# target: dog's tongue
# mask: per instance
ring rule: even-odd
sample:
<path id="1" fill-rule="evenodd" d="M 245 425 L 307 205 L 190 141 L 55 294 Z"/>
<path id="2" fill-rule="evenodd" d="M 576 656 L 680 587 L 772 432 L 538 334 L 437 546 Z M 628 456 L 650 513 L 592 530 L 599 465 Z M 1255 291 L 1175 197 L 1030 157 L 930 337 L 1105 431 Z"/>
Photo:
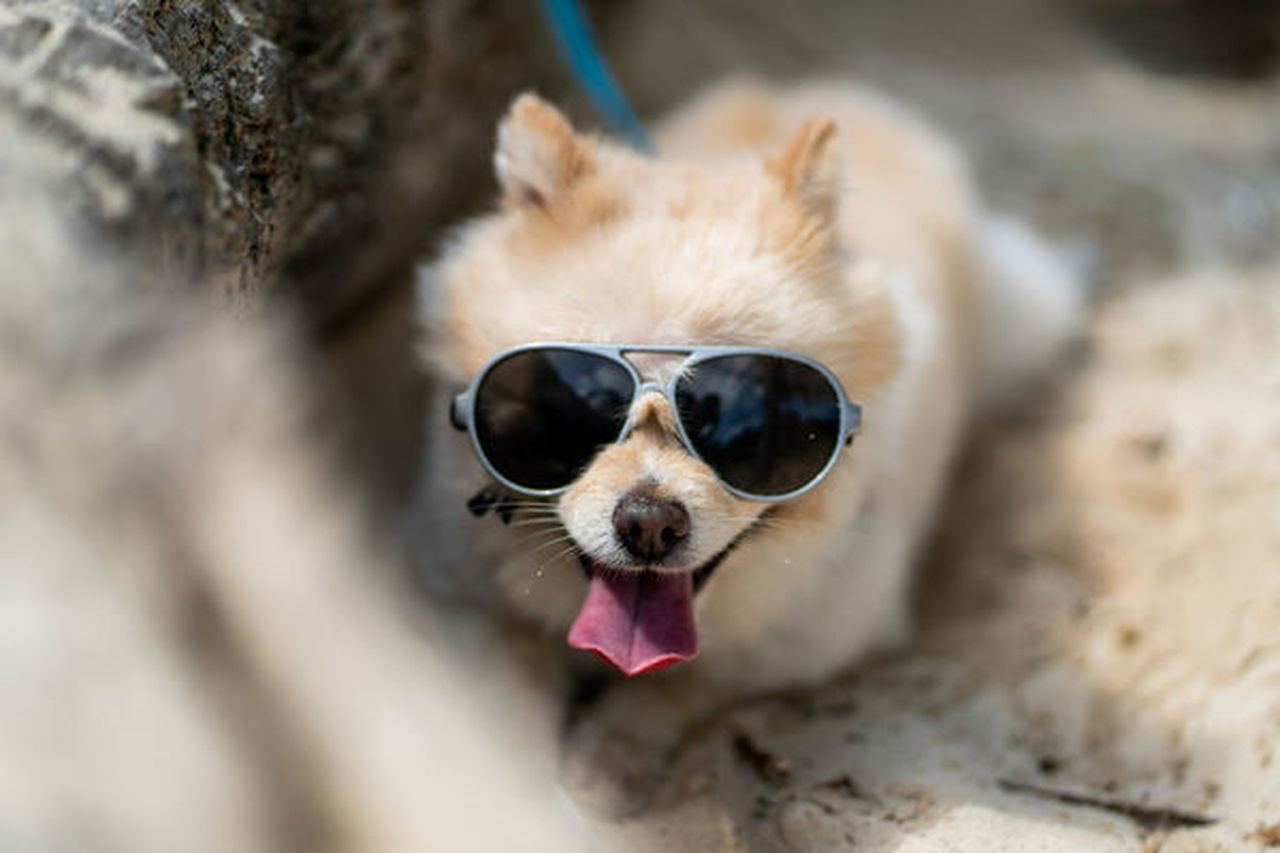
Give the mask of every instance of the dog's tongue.
<path id="1" fill-rule="evenodd" d="M 594 652 L 629 676 L 660 668 L 676 662 L 694 658 L 698 652 L 692 605 L 692 573 L 626 572 L 593 571 L 584 603 L 568 635 L 569 646 Z"/>

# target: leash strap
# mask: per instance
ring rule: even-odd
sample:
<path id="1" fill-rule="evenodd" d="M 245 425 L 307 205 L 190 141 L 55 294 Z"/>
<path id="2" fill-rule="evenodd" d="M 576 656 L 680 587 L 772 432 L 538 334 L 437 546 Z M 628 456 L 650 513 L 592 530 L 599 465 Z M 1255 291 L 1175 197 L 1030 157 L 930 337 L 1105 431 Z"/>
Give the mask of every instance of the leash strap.
<path id="1" fill-rule="evenodd" d="M 636 117 L 618 86 L 599 50 L 581 6 L 578 0 L 538 0 L 562 53 L 575 77 L 596 110 L 616 132 L 625 138 L 636 148 L 650 154 L 656 153 L 656 149 L 640 121 Z"/>

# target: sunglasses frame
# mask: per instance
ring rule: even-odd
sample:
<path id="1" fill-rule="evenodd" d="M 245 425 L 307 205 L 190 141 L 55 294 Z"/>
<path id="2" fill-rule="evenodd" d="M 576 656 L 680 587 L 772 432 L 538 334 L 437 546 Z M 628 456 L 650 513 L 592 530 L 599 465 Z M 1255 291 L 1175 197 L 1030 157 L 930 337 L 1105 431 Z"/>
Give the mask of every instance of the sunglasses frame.
<path id="1" fill-rule="evenodd" d="M 551 497 L 567 491 L 573 483 L 550 489 L 530 488 L 511 481 L 494 468 L 480 444 L 479 436 L 474 428 L 476 399 L 479 387 L 495 366 L 521 353 L 543 350 L 566 350 L 599 356 L 623 366 L 633 380 L 634 387 L 626 419 L 614 443 L 624 442 L 633 429 L 635 403 L 648 393 L 662 394 L 673 414 L 679 438 L 686 451 L 711 468 L 723 488 L 742 499 L 766 502 L 781 502 L 806 493 L 823 480 L 834 466 L 842 450 L 862 429 L 862 408 L 848 398 L 843 386 L 833 372 L 819 361 L 795 352 L 776 348 L 746 346 L 616 345 L 551 341 L 525 344 L 502 351 L 488 360 L 475 375 L 466 389 L 452 397 L 449 420 L 457 430 L 468 432 L 474 450 L 484 469 L 504 487 L 520 494 L 538 497 Z M 684 373 L 701 362 L 737 355 L 760 355 L 798 362 L 816 370 L 829 384 L 836 394 L 839 416 L 838 438 L 828 460 L 820 471 L 800 487 L 780 495 L 760 495 L 731 486 L 696 450 L 686 431 L 676 403 L 676 384 Z M 626 354 L 665 354 L 686 356 L 667 383 L 645 380 L 635 366 L 626 358 Z"/>

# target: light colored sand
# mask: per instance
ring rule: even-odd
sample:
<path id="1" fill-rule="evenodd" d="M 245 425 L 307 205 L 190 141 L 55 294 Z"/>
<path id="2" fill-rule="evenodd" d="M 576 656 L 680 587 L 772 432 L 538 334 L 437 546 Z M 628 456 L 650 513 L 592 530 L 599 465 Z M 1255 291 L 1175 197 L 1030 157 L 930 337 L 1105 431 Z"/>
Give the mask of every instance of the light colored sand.
<path id="1" fill-rule="evenodd" d="M 1102 308 L 1092 326 L 1088 362 L 1043 401 L 1039 415 L 987 427 L 963 467 L 922 592 L 922 633 L 916 647 L 812 694 L 768 700 L 728 715 L 692 739 L 655 812 L 625 828 L 637 849 L 896 850 L 1249 850 L 1258 827 L 1280 821 L 1280 565 L 1280 273 L 1251 276 L 1200 274 L 1133 291 Z M 1119 813 L 1128 807 L 1186 813 L 1144 820 Z M 734 742 L 744 735 L 766 756 L 749 762 Z M 1215 821 L 1204 827 L 1185 826 L 1195 816 Z"/>

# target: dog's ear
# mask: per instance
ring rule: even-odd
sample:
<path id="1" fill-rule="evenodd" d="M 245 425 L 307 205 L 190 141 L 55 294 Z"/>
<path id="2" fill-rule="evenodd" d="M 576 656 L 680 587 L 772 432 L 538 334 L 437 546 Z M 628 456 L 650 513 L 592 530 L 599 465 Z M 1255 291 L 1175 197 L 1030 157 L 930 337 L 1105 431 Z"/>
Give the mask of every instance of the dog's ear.
<path id="1" fill-rule="evenodd" d="M 593 168 L 593 157 L 590 143 L 576 135 L 566 118 L 554 107 L 534 94 L 524 93 L 516 98 L 499 126 L 494 161 L 496 174 L 508 204 L 544 207 L 557 195 Z"/>
<path id="2" fill-rule="evenodd" d="M 828 116 L 818 116 L 808 120 L 795 134 L 780 153 L 766 160 L 765 168 L 781 181 L 784 191 L 799 202 L 814 215 L 828 221 L 833 218 L 839 193 L 839 171 L 833 143 L 836 133 L 836 123 Z"/>

